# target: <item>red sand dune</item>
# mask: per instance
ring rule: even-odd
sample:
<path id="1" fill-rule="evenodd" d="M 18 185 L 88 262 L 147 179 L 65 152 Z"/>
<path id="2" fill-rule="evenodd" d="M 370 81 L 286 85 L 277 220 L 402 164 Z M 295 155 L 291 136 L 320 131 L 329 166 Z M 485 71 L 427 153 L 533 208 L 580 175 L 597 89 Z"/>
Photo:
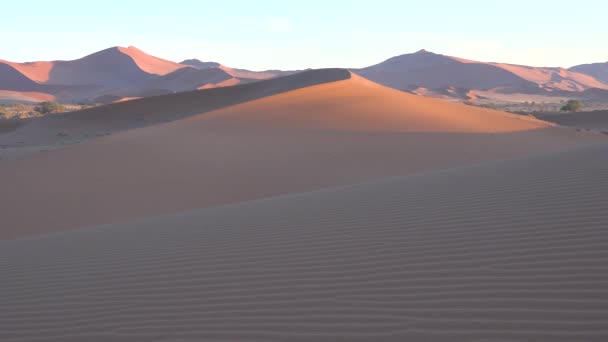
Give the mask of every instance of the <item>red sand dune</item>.
<path id="1" fill-rule="evenodd" d="M 608 85 L 590 76 L 561 68 L 550 68 L 523 66 L 500 63 L 486 63 L 432 53 L 424 50 L 415 53 L 396 56 L 376 65 L 355 70 L 363 76 L 379 83 L 403 90 L 412 89 L 416 87 L 435 88 L 442 88 L 451 86 L 485 90 L 494 89 L 500 92 L 517 93 L 535 93 L 557 91 L 570 91 L 577 92 L 593 88 L 608 89 Z"/>
<path id="2" fill-rule="evenodd" d="M 4 90 L 19 91 L 35 91 L 39 89 L 39 85 L 21 73 L 10 64 L 0 61 L 0 89 Z"/>
<path id="3" fill-rule="evenodd" d="M 0 63 L 10 66 L 34 82 L 44 84 L 65 85 L 110 84 L 115 85 L 124 82 L 136 82 L 144 80 L 146 75 L 165 75 L 186 66 L 149 55 L 132 46 L 127 48 L 123 47 L 114 47 L 97 52 L 79 59 L 68 61 L 37 62 L 19 63 L 0 61 Z"/>
<path id="4" fill-rule="evenodd" d="M 46 93 L 61 101 L 74 102 L 95 100 L 96 99 L 151 96 L 175 92 L 226 86 L 290 74 L 294 72 L 272 71 L 259 72 L 242 69 L 235 69 L 222 66 L 218 63 L 206 63 L 196 60 L 188 60 L 182 64 L 173 62 L 152 56 L 134 47 L 114 47 L 97 52 L 76 60 L 62 61 L 17 63 L 0 60 L 0 89 Z"/>
<path id="5" fill-rule="evenodd" d="M 17 63 L 0 60 L 0 90 L 37 92 L 51 95 L 61 101 L 70 102 L 90 101 L 101 96 L 111 96 L 116 98 L 150 96 L 180 91 L 211 88 L 289 75 L 297 72 L 276 70 L 256 71 L 228 67 L 214 62 L 204 62 L 194 59 L 177 63 L 152 56 L 132 46 L 109 48 L 75 60 L 63 61 Z M 605 66 L 598 64 L 574 67 L 570 69 L 533 67 L 500 63 L 486 63 L 437 54 L 422 50 L 416 53 L 394 57 L 376 65 L 355 70 L 359 74 L 373 81 L 401 90 L 411 91 L 421 88 L 429 89 L 423 94 L 449 99 L 465 99 L 461 94 L 473 89 L 491 92 L 486 94 L 511 94 L 515 93 L 584 98 L 586 91 L 608 90 L 608 84 L 605 80 Z M 224 75 L 225 79 L 209 79 L 208 75 L 190 70 L 192 69 Z M 457 93 L 444 94 L 447 88 L 463 89 Z M 599 99 L 605 99 L 605 95 L 599 92 Z"/>
<path id="6" fill-rule="evenodd" d="M 214 84 L 207 84 L 198 88 L 199 90 L 206 89 L 222 87 L 232 86 L 240 84 L 247 80 L 244 80 L 235 78 L 231 78 Z"/>
<path id="7" fill-rule="evenodd" d="M 218 68 L 199 69 L 190 67 L 185 67 L 163 76 L 153 81 L 149 82 L 148 87 L 163 89 L 167 89 L 173 91 L 187 91 L 199 88 L 208 85 L 217 84 L 226 81 L 234 79 L 231 75 Z"/>
<path id="8" fill-rule="evenodd" d="M 591 76 L 576 72 L 571 71 L 561 68 L 544 68 L 498 63 L 489 63 L 508 71 L 524 79 L 555 90 L 576 91 L 581 91 L 592 88 L 608 89 L 608 85 L 603 83 Z"/>
<path id="9" fill-rule="evenodd" d="M 603 63 L 598 63 L 584 64 L 571 67 L 569 70 L 572 71 L 588 75 L 608 84 L 608 61 Z"/>
<path id="10" fill-rule="evenodd" d="M 1 60 L 0 59 L 0 63 L 6 64 L 12 67 L 31 80 L 40 83 L 45 83 L 49 81 L 51 71 L 54 66 L 54 62 L 48 62 L 44 61 L 34 62 L 18 63 Z"/>
<path id="11" fill-rule="evenodd" d="M 119 51 L 131 57 L 136 64 L 144 71 L 151 74 L 161 75 L 165 75 L 175 71 L 182 68 L 185 68 L 186 66 L 180 64 L 156 57 L 147 54 L 133 46 L 127 48 L 123 47 L 116 47 Z"/>
<path id="12" fill-rule="evenodd" d="M 0 179 L 10 179 L 0 197 L 0 214 L 7 224 L 0 233 L 5 238 L 158 215 L 279 195 L 463 165 L 494 159 L 508 158 L 564 149 L 604 140 L 604 136 L 580 133 L 540 121 L 495 111 L 439 101 L 408 94 L 378 85 L 343 70 L 330 69 L 306 72 L 287 77 L 236 86 L 127 101 L 59 117 L 63 131 L 74 137 L 81 127 L 101 127 L 101 122 L 115 125 L 114 129 L 139 123 L 136 118 L 147 119 L 141 125 L 170 120 L 177 121 L 126 131 L 54 151 L 27 156 L 21 159 L 0 161 Z M 27 142 L 44 135 L 40 130 L 44 128 L 33 123 L 0 136 L 0 141 L 18 138 Z M 20 214 L 23 207 L 36 207 L 36 215 L 26 216 Z M 39 122 L 51 124 L 51 118 Z"/>

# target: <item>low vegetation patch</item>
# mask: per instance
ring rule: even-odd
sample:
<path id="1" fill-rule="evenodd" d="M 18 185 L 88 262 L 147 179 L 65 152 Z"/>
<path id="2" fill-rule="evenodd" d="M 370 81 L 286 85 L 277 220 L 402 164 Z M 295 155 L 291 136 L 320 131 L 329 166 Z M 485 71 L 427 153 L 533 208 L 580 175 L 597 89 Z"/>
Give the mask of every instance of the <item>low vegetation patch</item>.
<path id="1" fill-rule="evenodd" d="M 43 102 L 39 103 L 39 105 L 34 108 L 35 111 L 41 113 L 41 114 L 58 113 L 63 112 L 66 110 L 65 106 L 56 102 L 46 101 L 48 102 Z"/>
<path id="2" fill-rule="evenodd" d="M 575 112 L 579 111 L 582 107 L 583 106 L 581 102 L 577 100 L 568 100 L 566 104 L 562 107 L 561 107 L 560 111 L 569 112 Z"/>

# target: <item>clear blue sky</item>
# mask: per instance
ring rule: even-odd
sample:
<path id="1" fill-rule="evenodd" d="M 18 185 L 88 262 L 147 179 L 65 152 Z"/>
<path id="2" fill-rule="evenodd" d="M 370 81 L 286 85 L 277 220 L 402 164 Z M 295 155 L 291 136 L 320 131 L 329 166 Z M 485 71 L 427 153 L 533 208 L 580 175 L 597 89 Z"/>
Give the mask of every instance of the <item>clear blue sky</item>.
<path id="1" fill-rule="evenodd" d="M 91 2 L 78 0 L 22 1 L 11 0 L 2 3 L 2 15 L 0 19 L 0 58 L 19 62 L 37 60 L 74 59 L 107 47 L 134 45 L 151 54 L 176 61 L 192 58 L 219 62 L 229 66 L 256 69 L 280 68 L 285 69 L 329 67 L 359 67 L 374 64 L 392 56 L 416 51 L 423 48 L 434 52 L 483 61 L 495 61 L 543 66 L 563 66 L 608 60 L 608 0 L 550 1 L 546 0 L 476 1 L 472 0 L 416 1 L 398 0 L 348 1 L 330 0 L 234 1 L 226 0 L 200 1 L 108 0 Z"/>

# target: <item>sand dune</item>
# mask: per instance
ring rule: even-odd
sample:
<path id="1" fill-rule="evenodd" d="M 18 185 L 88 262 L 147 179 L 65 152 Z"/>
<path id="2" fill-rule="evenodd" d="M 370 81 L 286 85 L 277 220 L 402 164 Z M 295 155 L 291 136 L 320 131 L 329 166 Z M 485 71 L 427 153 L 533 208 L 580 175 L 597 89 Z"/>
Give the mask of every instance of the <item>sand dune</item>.
<path id="1" fill-rule="evenodd" d="M 119 51 L 131 57 L 136 64 L 140 68 L 144 71 L 151 74 L 161 75 L 165 75 L 185 67 L 185 66 L 180 64 L 156 57 L 147 54 L 133 46 L 126 47 L 116 47 Z"/>
<path id="2" fill-rule="evenodd" d="M 215 84 L 234 79 L 231 75 L 218 68 L 197 69 L 195 68 L 182 68 L 149 83 L 148 87 L 161 88 L 167 89 L 172 92 L 187 91 L 199 88 L 211 84 Z"/>
<path id="3" fill-rule="evenodd" d="M 500 68 L 490 65 L 461 60 L 450 57 L 421 50 L 416 53 L 397 56 L 375 65 L 361 69 L 354 69 L 357 73 L 373 81 L 401 90 L 407 89 L 413 86 L 433 89 L 452 86 L 476 89 L 488 89 L 513 85 L 528 88 L 534 87 L 534 84 Z"/>
<path id="4" fill-rule="evenodd" d="M 54 62 L 42 61 L 21 63 L 17 63 L 4 60 L 0 60 L 0 64 L 8 65 L 26 77 L 35 82 L 42 83 L 48 82 L 50 77 L 51 71 L 54 66 Z"/>
<path id="5" fill-rule="evenodd" d="M 84 85 L 88 84 L 97 85 L 101 87 L 116 87 L 127 86 L 145 82 L 152 78 L 153 73 L 143 69 L 140 64 L 146 66 L 146 61 L 138 62 L 128 53 L 130 50 L 119 47 L 113 47 L 95 53 L 73 61 L 57 61 L 54 66 L 51 72 L 51 76 L 47 84 L 76 85 Z M 149 56 L 150 60 L 155 57 Z"/>
<path id="6" fill-rule="evenodd" d="M 220 87 L 290 75 L 300 71 L 288 70 L 274 70 L 256 71 L 228 67 L 216 62 L 205 62 L 195 59 L 190 59 L 177 63 L 150 55 L 132 46 L 124 47 L 117 46 L 99 51 L 79 59 L 64 61 L 45 61 L 18 63 L 0 60 L 0 89 L 21 92 L 38 92 L 53 96 L 61 101 L 74 103 L 91 101 L 101 96 L 112 96 L 116 98 L 149 96 L 187 90 Z M 501 94 L 518 94 L 586 99 L 588 90 L 608 90 L 605 74 L 605 64 L 600 63 L 578 66 L 568 69 L 549 67 L 536 67 L 498 63 L 481 62 L 443 55 L 422 50 L 416 53 L 397 56 L 375 65 L 353 70 L 371 80 L 401 90 L 412 91 L 422 88 L 427 90 L 418 93 L 451 100 L 468 99 L 461 95 L 472 90 L 488 92 L 493 100 Z M 208 80 L 208 74 L 200 73 L 188 69 L 207 70 L 214 73 L 229 75 L 228 79 L 212 81 Z M 594 96 L 605 101 L 607 95 L 602 92 L 594 92 Z M 444 93 L 451 87 L 462 91 Z"/>
<path id="7" fill-rule="evenodd" d="M 21 91 L 35 91 L 40 88 L 35 82 L 28 78 L 10 65 L 0 61 L 0 89 L 4 90 Z"/>
<path id="8" fill-rule="evenodd" d="M 228 67 L 216 62 L 204 62 L 200 60 L 196 59 L 188 59 L 181 62 L 179 64 L 188 65 L 200 69 L 206 69 L 215 68 L 223 71 L 229 74 L 233 77 L 237 79 L 262 80 L 267 79 L 283 76 L 287 76 L 299 72 L 299 71 L 272 70 L 258 71 L 254 71 L 245 69 L 235 68 Z"/>
<path id="9" fill-rule="evenodd" d="M 428 99 L 383 87 L 339 69 L 310 71 L 282 78 L 231 87 L 133 100 L 34 122 L 0 136 L 0 143 L 10 146 L 18 141 L 46 143 L 60 139 L 70 145 L 58 151 L 37 152 L 21 159 L 0 161 L 0 178 L 9 180 L 0 194 L 0 215 L 7 224 L 0 230 L 0 236 L 6 238 L 120 221 L 321 188 L 505 158 L 565 149 L 605 140 L 605 135 L 583 133 L 553 126 L 545 122 L 489 110 Z M 89 128 L 91 135 L 108 128 L 114 131 L 149 125 L 78 144 L 73 141 Z M 36 215 L 27 216 L 20 214 L 25 207 L 36 209 Z"/>
<path id="10" fill-rule="evenodd" d="M 85 135 L 94 135 L 98 133 L 113 132 L 172 121 L 194 115 L 204 113 L 220 108 L 313 85 L 345 79 L 352 77 L 348 71 L 340 69 L 310 71 L 278 79 L 262 81 L 254 84 L 243 84 L 233 87 L 185 92 L 151 97 L 103 106 L 90 108 L 85 110 L 53 115 L 34 120 L 29 120 L 22 130 L 18 131 L 13 134 L 0 136 L 0 144 L 10 144 L 18 141 L 22 141 L 29 145 L 44 145 L 57 142 L 57 133 L 65 132 L 75 137 L 81 138 Z M 109 97 L 112 103 L 121 97 Z"/>
<path id="11" fill-rule="evenodd" d="M 576 72 L 585 74 L 593 77 L 605 83 L 608 83 L 608 61 L 603 63 L 598 63 L 584 64 L 571 67 L 569 70 Z"/>
<path id="12" fill-rule="evenodd" d="M 16 91 L 34 91 L 43 92 L 50 96 L 54 96 L 63 101 L 73 101 L 87 99 L 105 95 L 110 91 L 119 93 L 114 95 L 124 95 L 129 92 L 131 88 L 137 86 L 141 91 L 152 86 L 147 84 L 159 76 L 163 76 L 184 68 L 190 67 L 155 57 L 147 54 L 132 46 L 127 48 L 123 47 L 114 47 L 97 52 L 76 60 L 62 61 L 17 63 L 0 60 L 0 89 Z"/>
<path id="13" fill-rule="evenodd" d="M 608 89 L 608 85 L 590 75 L 560 68 L 523 66 L 501 63 L 493 63 L 481 62 L 443 55 L 421 50 L 416 53 L 397 56 L 375 65 L 360 69 L 353 70 L 370 80 L 402 90 L 410 90 L 420 87 L 432 89 L 439 89 L 449 87 L 456 87 L 480 90 L 490 90 L 500 93 L 549 94 L 556 93 L 561 96 L 564 91 L 573 94 L 589 89 Z"/>
<path id="14" fill-rule="evenodd" d="M 300 127 L 322 129 L 403 132 L 456 132 L 465 133 L 476 132 L 480 133 L 524 131 L 551 127 L 548 123 L 526 117 L 480 108 L 471 108 L 465 105 L 449 103 L 411 95 L 376 84 L 354 74 L 350 82 L 323 85 L 323 89 L 312 87 L 300 90 L 297 94 L 288 94 L 262 99 L 252 103 L 247 103 L 217 111 L 204 117 L 212 122 L 216 118 L 226 122 L 257 124 L 267 127 L 275 125 L 282 127 Z"/>
<path id="15" fill-rule="evenodd" d="M 593 77 L 585 74 L 560 68 L 543 68 L 526 66 L 500 63 L 490 63 L 493 65 L 508 71 L 522 78 L 553 90 L 580 91 L 593 88 L 604 89 L 608 89 L 608 85 Z"/>
<path id="16" fill-rule="evenodd" d="M 0 306 L 0 340 L 8 342 L 35 341 L 359 341 L 608 341 L 608 241 L 605 230 L 608 219 L 608 148 L 604 145 L 455 169 L 200 210 L 189 213 L 14 241 L 0 241 Z"/>
<path id="17" fill-rule="evenodd" d="M 208 89 L 222 87 L 232 86 L 237 85 L 243 83 L 247 83 L 250 81 L 248 80 L 233 78 L 231 78 L 217 83 L 207 84 L 197 88 L 197 89 L 201 90 L 204 89 Z"/>
<path id="18" fill-rule="evenodd" d="M 38 92 L 63 102 L 89 102 L 98 99 L 151 96 L 169 93 L 227 86 L 294 74 L 296 71 L 282 71 L 278 70 L 256 71 L 228 67 L 212 62 L 204 62 L 194 59 L 176 63 L 147 54 L 133 46 L 125 47 L 116 46 L 96 52 L 76 60 L 58 61 L 44 61 L 20 63 L 0 60 L 0 91 L 10 91 L 16 93 L 6 101 L 17 102 L 22 98 L 27 98 L 27 94 L 21 92 Z"/>

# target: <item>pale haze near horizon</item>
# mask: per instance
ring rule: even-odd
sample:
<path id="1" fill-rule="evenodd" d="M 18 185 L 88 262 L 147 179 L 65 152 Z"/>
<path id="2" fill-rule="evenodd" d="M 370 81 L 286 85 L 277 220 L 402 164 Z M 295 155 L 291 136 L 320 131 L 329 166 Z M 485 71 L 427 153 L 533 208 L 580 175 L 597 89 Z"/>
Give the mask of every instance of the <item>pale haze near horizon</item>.
<path id="1" fill-rule="evenodd" d="M 540 66 L 555 66 L 568 67 L 577 64 L 608 61 L 605 16 L 608 11 L 608 2 L 596 0 L 564 1 L 441 1 L 431 2 L 382 1 L 183 1 L 163 4 L 150 1 L 109 1 L 90 3 L 57 0 L 50 1 L 9 2 L 1 4 L 5 15 L 0 22 L 0 35 L 3 39 L 0 49 L 0 59 L 21 62 L 41 60 L 71 60 L 113 46 L 135 46 L 150 54 L 175 61 L 191 58 L 219 62 L 226 65 L 257 70 L 272 69 L 296 69 L 330 67 L 363 67 L 380 62 L 390 57 L 423 49 L 438 53 L 476 60 Z"/>

